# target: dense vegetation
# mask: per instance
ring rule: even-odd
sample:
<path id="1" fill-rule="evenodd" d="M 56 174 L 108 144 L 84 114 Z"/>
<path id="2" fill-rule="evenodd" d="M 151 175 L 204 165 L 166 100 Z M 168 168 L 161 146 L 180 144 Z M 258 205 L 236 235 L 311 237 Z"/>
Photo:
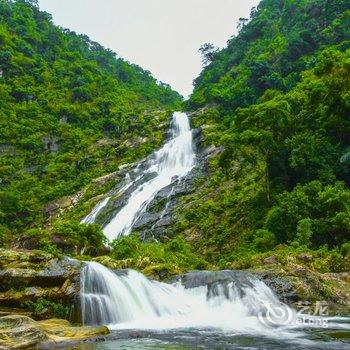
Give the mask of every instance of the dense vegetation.
<path id="1" fill-rule="evenodd" d="M 350 2 L 345 0 L 302 0 L 263 0 L 257 9 L 253 9 L 250 20 L 241 20 L 239 35 L 229 40 L 227 48 L 219 52 L 204 52 L 211 61 L 195 82 L 195 90 L 187 104 L 188 109 L 199 110 L 193 120 L 195 126 L 203 126 L 204 143 L 208 145 L 224 146 L 224 151 L 211 161 L 211 179 L 204 177 L 193 195 L 183 200 L 189 210 L 179 210 L 179 222 L 175 231 L 184 232 L 207 259 L 222 266 L 250 267 L 270 255 L 289 255 L 306 251 L 324 257 L 329 252 L 328 270 L 349 269 L 349 259 L 341 259 L 349 254 L 350 228 L 350 165 L 349 161 L 350 131 L 350 55 L 349 44 Z"/>
<path id="2" fill-rule="evenodd" d="M 272 256 L 282 264 L 287 264 L 291 257 L 307 253 L 313 257 L 308 263 L 310 268 L 323 272 L 348 270 L 350 266 L 350 73 L 350 4 L 348 0 L 262 0 L 258 8 L 252 10 L 250 19 L 241 19 L 239 35 L 230 39 L 227 48 L 218 52 L 210 43 L 202 46 L 203 61 L 206 66 L 195 82 L 194 92 L 185 105 L 186 110 L 195 111 L 192 120 L 195 127 L 202 127 L 202 147 L 214 145 L 223 150 L 210 161 L 208 173 L 196 180 L 196 191 L 179 199 L 175 226 L 169 231 L 175 236 L 164 243 L 143 243 L 134 235 L 114 242 L 110 255 L 116 266 L 138 268 L 151 275 L 158 269 L 172 274 L 195 268 L 220 267 L 241 268 L 256 267 Z M 55 253 L 59 252 L 95 255 L 106 241 L 98 225 L 80 225 L 79 221 L 97 202 L 90 199 L 108 191 L 116 182 L 113 178 L 98 185 L 90 180 L 116 170 L 120 164 L 129 163 L 149 153 L 162 142 L 163 130 L 170 112 L 181 104 L 181 97 L 166 85 L 157 83 L 150 73 L 124 61 L 88 38 L 53 26 L 50 15 L 39 11 L 34 1 L 1 1 L 0 8 L 0 240 L 23 236 L 30 240 L 39 241 L 39 248 Z M 47 213 L 54 200 L 73 194 L 85 188 L 78 205 L 53 223 Z"/>
<path id="3" fill-rule="evenodd" d="M 162 142 L 163 131 L 170 112 L 181 103 L 181 97 L 168 86 L 155 80 L 149 72 L 130 64 L 85 36 L 54 26 L 50 14 L 39 11 L 36 1 L 22 0 L 15 1 L 0 0 L 0 241 L 7 242 L 14 236 L 22 236 L 30 228 L 29 235 L 38 233 L 37 229 L 45 225 L 44 205 L 58 198 L 73 194 L 90 183 L 91 179 L 116 170 L 120 164 L 134 161 L 148 154 Z M 63 231 L 68 233 L 69 223 Z"/>

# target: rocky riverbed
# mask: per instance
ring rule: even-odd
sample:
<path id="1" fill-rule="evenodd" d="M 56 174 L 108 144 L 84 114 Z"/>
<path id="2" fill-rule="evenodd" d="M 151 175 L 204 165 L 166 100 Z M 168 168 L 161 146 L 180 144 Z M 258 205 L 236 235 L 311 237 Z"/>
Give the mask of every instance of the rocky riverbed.
<path id="1" fill-rule="evenodd" d="M 57 256 L 39 251 L 12 250 L 0 249 L 0 349 L 14 349 L 27 347 L 35 344 L 59 341 L 77 340 L 91 338 L 107 334 L 108 330 L 104 327 L 79 327 L 80 320 L 79 302 L 80 280 L 80 274 L 83 262 L 63 256 Z M 350 315 L 350 273 L 320 273 L 313 271 L 305 265 L 299 264 L 293 264 L 282 266 L 272 258 L 264 265 L 256 269 L 236 271 L 232 270 L 222 271 L 193 272 L 176 276 L 179 271 L 168 271 L 163 275 L 153 266 L 151 261 L 144 261 L 137 269 L 152 278 L 185 281 L 194 274 L 198 276 L 197 280 L 198 284 L 214 285 L 218 283 L 225 285 L 237 279 L 245 279 L 250 275 L 254 275 L 263 280 L 278 296 L 285 303 L 292 305 L 302 302 L 314 303 L 318 301 L 325 301 L 329 306 L 330 314 Z M 134 267 L 132 261 L 117 261 L 106 256 L 94 259 L 113 270 Z M 71 322 L 78 327 L 74 327 Z"/>

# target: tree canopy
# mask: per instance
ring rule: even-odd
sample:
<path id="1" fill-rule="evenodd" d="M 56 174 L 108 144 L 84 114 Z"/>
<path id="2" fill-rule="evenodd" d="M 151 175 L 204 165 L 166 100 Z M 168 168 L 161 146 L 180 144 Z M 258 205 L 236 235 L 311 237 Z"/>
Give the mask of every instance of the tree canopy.
<path id="1" fill-rule="evenodd" d="M 124 60 L 87 37 L 53 25 L 50 14 L 39 10 L 37 1 L 21 0 L 14 1 L 0 0 L 0 7 L 0 232 L 21 233 L 29 227 L 42 225 L 45 219 L 43 208 L 48 202 L 74 193 L 84 187 L 94 178 L 116 170 L 121 163 L 130 162 L 148 154 L 162 142 L 162 130 L 158 127 L 170 116 L 165 112 L 178 108 L 183 98 L 167 85 L 159 82 L 147 71 Z M 134 148 L 126 145 L 133 140 L 142 140 Z"/>

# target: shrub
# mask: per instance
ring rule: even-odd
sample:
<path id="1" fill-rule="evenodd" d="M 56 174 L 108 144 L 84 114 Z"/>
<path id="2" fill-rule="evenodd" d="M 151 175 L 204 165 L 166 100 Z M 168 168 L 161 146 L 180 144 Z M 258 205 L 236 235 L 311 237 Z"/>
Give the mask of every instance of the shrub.
<path id="1" fill-rule="evenodd" d="M 113 240 L 112 247 L 111 257 L 117 260 L 134 259 L 143 259 L 147 258 L 154 264 L 172 264 L 185 269 L 205 269 L 209 264 L 195 253 L 189 243 L 184 238 L 182 235 L 177 236 L 168 242 L 166 243 L 145 242 L 141 242 L 140 238 L 136 235 L 130 235 L 114 241 Z"/>
<path id="2" fill-rule="evenodd" d="M 313 233 L 311 228 L 312 226 L 312 220 L 308 218 L 299 221 L 297 228 L 297 232 L 295 240 L 293 241 L 294 245 L 299 246 L 303 246 L 307 247 L 310 246 Z"/>
<path id="3" fill-rule="evenodd" d="M 40 298 L 35 301 L 28 301 L 22 304 L 22 307 L 26 308 L 32 312 L 34 317 L 36 317 L 41 318 L 45 313 L 45 316 L 52 317 L 60 318 L 65 319 L 68 315 L 68 307 L 58 302 L 54 302 L 46 299 L 44 298 Z"/>
<path id="4" fill-rule="evenodd" d="M 271 232 L 265 229 L 260 229 L 256 231 L 255 236 L 253 243 L 255 247 L 256 248 L 260 251 L 266 251 L 272 249 L 273 249 L 276 244 L 276 239 L 275 235 Z"/>
<path id="5" fill-rule="evenodd" d="M 340 251 L 342 255 L 342 256 L 346 257 L 350 257 L 350 242 L 346 243 L 344 243 L 341 247 Z"/>
<path id="6" fill-rule="evenodd" d="M 55 225 L 54 229 L 54 233 L 60 236 L 65 238 L 67 245 L 74 246 L 76 254 L 81 254 L 89 247 L 98 249 L 102 247 L 106 243 L 106 239 L 100 226 L 95 224 L 81 224 L 76 222 L 66 221 L 61 221 Z"/>

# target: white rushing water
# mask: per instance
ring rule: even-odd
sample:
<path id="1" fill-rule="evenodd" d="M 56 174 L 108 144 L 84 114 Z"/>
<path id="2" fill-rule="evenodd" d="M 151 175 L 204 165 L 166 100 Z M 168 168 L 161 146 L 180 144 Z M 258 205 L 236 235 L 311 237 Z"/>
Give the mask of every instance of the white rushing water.
<path id="1" fill-rule="evenodd" d="M 131 331 L 131 338 L 120 346 L 119 342 L 113 341 L 105 349 L 139 349 L 152 348 L 148 342 L 153 337 L 159 349 L 168 348 L 170 339 L 173 343 L 187 343 L 193 347 L 182 347 L 180 348 L 198 349 L 197 345 L 207 344 L 206 349 L 265 349 L 326 350 L 331 349 L 348 350 L 348 343 L 326 341 L 318 336 L 328 329 L 345 334 L 350 331 L 349 318 L 312 316 L 301 316 L 293 309 L 282 303 L 268 286 L 263 282 L 245 272 L 231 271 L 212 272 L 206 271 L 189 273 L 173 284 L 168 284 L 149 280 L 143 275 L 133 270 L 125 270 L 114 272 L 95 262 L 88 262 L 81 272 L 80 300 L 83 325 L 105 325 L 112 331 L 119 335 Z M 134 334 L 144 338 L 138 345 L 134 341 Z M 158 339 L 162 340 L 166 347 L 161 347 Z"/>
<path id="2" fill-rule="evenodd" d="M 116 239 L 120 236 L 130 234 L 133 225 L 143 212 L 146 210 L 147 206 L 159 191 L 170 184 L 175 177 L 181 178 L 190 172 L 194 165 L 195 161 L 195 155 L 193 147 L 192 133 L 187 115 L 184 113 L 176 112 L 173 116 L 171 127 L 172 137 L 161 149 L 154 153 L 148 163 L 144 174 L 151 173 L 156 173 L 155 177 L 137 187 L 133 193 L 131 194 L 127 203 L 108 224 L 104 227 L 103 231 L 106 237 L 110 240 Z"/>
<path id="3" fill-rule="evenodd" d="M 106 197 L 106 198 L 96 205 L 90 213 L 84 218 L 79 222 L 82 224 L 91 224 L 95 222 L 97 216 L 104 207 L 108 204 L 110 197 Z"/>
<path id="4" fill-rule="evenodd" d="M 174 284 L 168 284 L 149 280 L 143 275 L 133 270 L 122 271 L 118 274 L 97 263 L 88 263 L 83 270 L 81 277 L 81 290 L 80 295 L 83 324 L 108 325 L 110 329 L 167 329 L 196 327 L 201 328 L 214 328 L 223 330 L 248 331 L 266 331 L 266 327 L 258 320 L 257 315 L 263 308 L 266 303 L 280 304 L 273 292 L 262 282 L 254 278 L 248 279 L 249 283 L 245 284 L 238 281 L 229 283 L 228 288 L 218 285 L 212 294 L 206 286 L 185 289 L 180 283 Z M 287 312 L 293 312 L 290 308 Z"/>

